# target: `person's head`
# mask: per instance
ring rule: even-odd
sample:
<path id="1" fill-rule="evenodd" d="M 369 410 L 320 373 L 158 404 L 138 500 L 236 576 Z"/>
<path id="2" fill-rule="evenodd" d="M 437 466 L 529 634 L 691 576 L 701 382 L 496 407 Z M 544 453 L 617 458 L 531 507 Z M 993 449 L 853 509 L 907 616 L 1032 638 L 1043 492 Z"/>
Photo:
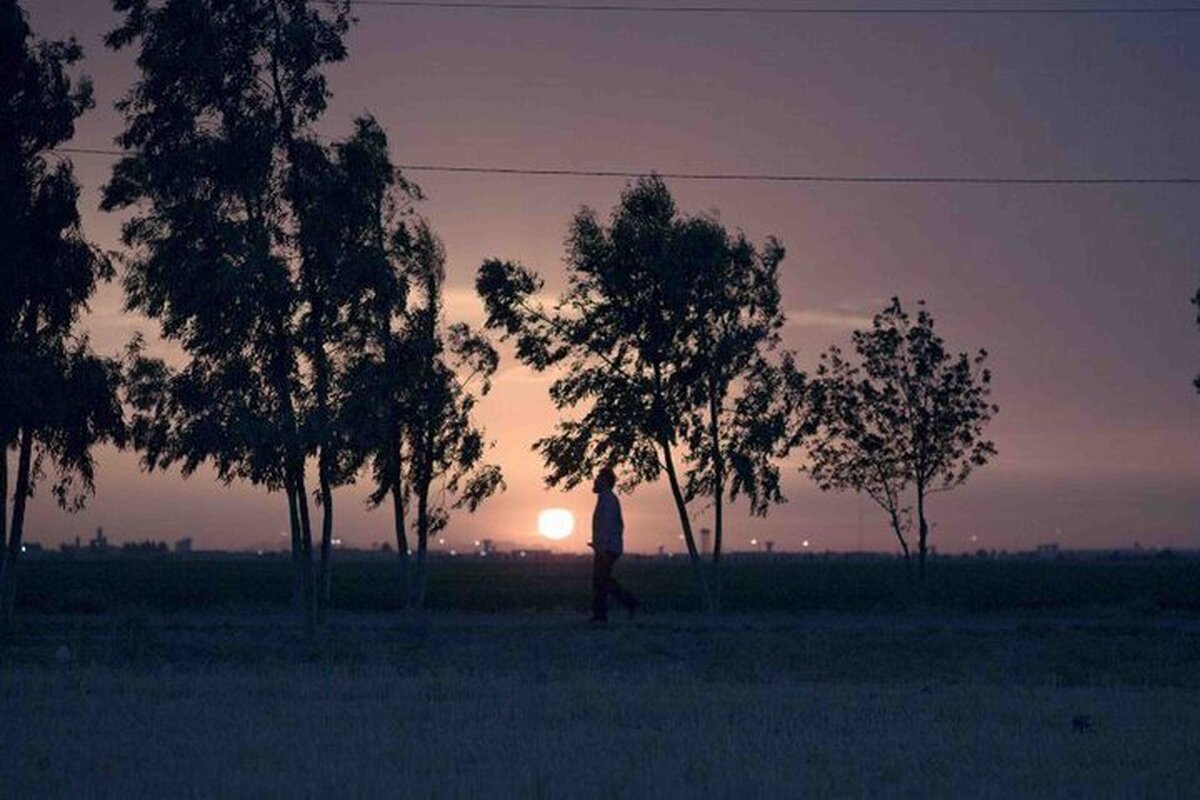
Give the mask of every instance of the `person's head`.
<path id="1" fill-rule="evenodd" d="M 614 470 L 607 466 L 602 468 L 598 471 L 594 480 L 593 489 L 594 493 L 600 493 L 606 491 L 612 491 L 616 484 L 616 479 Z"/>

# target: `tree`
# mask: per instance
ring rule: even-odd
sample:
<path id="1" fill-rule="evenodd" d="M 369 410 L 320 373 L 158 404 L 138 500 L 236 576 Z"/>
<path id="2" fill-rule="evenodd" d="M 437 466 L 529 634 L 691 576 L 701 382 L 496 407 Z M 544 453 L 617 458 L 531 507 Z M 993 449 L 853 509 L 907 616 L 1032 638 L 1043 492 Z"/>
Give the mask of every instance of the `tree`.
<path id="1" fill-rule="evenodd" d="M 10 623 L 15 601 L 15 571 L 22 549 L 27 504 L 48 468 L 56 475 L 52 490 L 62 508 L 79 509 L 94 490 L 95 466 L 91 450 L 102 442 L 124 443 L 124 422 L 118 399 L 120 374 L 118 362 L 94 355 L 85 336 L 76 332 L 77 321 L 99 282 L 112 277 L 111 262 L 83 238 L 78 211 L 79 190 L 69 161 L 46 162 L 49 150 L 74 136 L 74 122 L 93 104 L 89 81 L 71 79 L 70 70 L 83 56 L 74 40 L 35 43 L 20 6 L 12 0 L 0 0 L 0 250 L 5 254 L 0 263 L 0 616 L 5 627 Z M 9 511 L 9 450 L 17 452 L 10 518 Z"/>
<path id="2" fill-rule="evenodd" d="M 489 259 L 480 269 L 476 286 L 488 310 L 487 326 L 515 339 L 518 358 L 536 370 L 562 369 L 549 392 L 559 410 L 582 408 L 581 417 L 560 421 L 555 434 L 534 444 L 548 467 L 547 484 L 571 489 L 603 466 L 618 466 L 626 490 L 665 473 L 704 606 L 716 611 L 720 599 L 711 581 L 720 559 L 720 539 L 714 551 L 714 572 L 706 575 L 693 533 L 689 504 L 700 496 L 712 497 L 718 521 L 723 519 L 723 498 L 745 493 L 757 514 L 781 499 L 773 460 L 784 440 L 784 419 L 770 393 L 781 377 L 764 355 L 776 345 L 780 320 L 776 271 L 784 251 L 773 239 L 760 255 L 740 234 L 732 238 L 714 218 L 681 216 L 664 182 L 651 176 L 626 187 L 607 227 L 586 207 L 574 217 L 568 239 L 566 290 L 554 310 L 546 310 L 535 298 L 544 285 L 539 277 L 520 265 Z"/>
<path id="3" fill-rule="evenodd" d="M 881 396 L 870 381 L 864 381 L 860 369 L 844 359 L 841 349 L 834 347 L 824 354 L 815 379 L 807 388 L 811 427 L 806 434 L 808 463 L 805 469 L 822 491 L 852 490 L 863 493 L 884 510 L 902 551 L 909 580 L 913 578 L 908 534 L 911 530 L 911 508 L 904 503 L 910 480 L 903 449 L 903 433 L 896 427 L 902 418 L 895 404 L 896 394 Z"/>
<path id="4" fill-rule="evenodd" d="M 373 508 L 392 499 L 393 523 L 400 568 L 402 603 L 409 599 L 409 545 L 407 529 L 405 473 L 407 408 L 412 380 L 406 318 L 410 291 L 408 266 L 414 256 L 415 242 L 407 217 L 411 214 L 410 201 L 421 198 L 419 187 L 406 182 L 390 161 L 386 134 L 372 119 L 359 119 L 354 136 L 338 147 L 336 184 L 344 189 L 324 210 L 336 219 L 333 227 L 342 232 L 339 248 L 358 297 L 347 323 L 345 383 L 341 428 L 347 433 L 357 469 L 369 461 L 375 487 L 368 501 Z"/>
<path id="5" fill-rule="evenodd" d="M 390 276 L 381 272 L 364 330 L 362 355 L 353 371 L 353 413 L 364 454 L 371 458 L 376 488 L 369 501 L 377 506 L 390 496 L 403 581 L 402 603 L 419 608 L 424 604 L 427 582 L 428 540 L 446 526 L 452 509 L 465 508 L 470 512 L 505 485 L 498 467 L 484 462 L 488 444 L 472 417 L 477 397 L 470 384 L 479 380 L 478 395 L 487 394 L 499 357 L 487 339 L 460 323 L 443 328 L 444 249 L 427 224 L 419 222 L 410 228 L 396 228 L 390 238 L 392 257 L 397 259 L 397 271 Z M 416 560 L 410 577 L 408 515 L 416 535 Z M 417 302 L 405 305 L 406 295 Z"/>
<path id="6" fill-rule="evenodd" d="M 407 295 L 406 277 L 393 265 L 411 251 L 409 234 L 403 222 L 421 191 L 402 177 L 389 161 L 386 133 L 371 116 L 356 119 L 353 136 L 328 148 L 313 141 L 301 142 L 291 194 L 298 218 L 300 259 L 299 282 L 303 304 L 298 326 L 300 352 L 311 371 L 312 388 L 307 399 L 305 438 L 317 458 L 318 500 L 322 510 L 319 584 L 323 609 L 330 602 L 332 566 L 333 488 L 353 481 L 365 454 L 352 442 L 359 415 L 374 416 L 355 395 L 379 397 L 372 387 L 352 386 L 351 374 L 359 354 L 372 340 L 371 302 L 381 303 L 385 317 L 403 309 Z M 396 360 L 388 367 L 393 371 L 372 376 L 381 385 L 405 381 L 405 364 Z"/>
<path id="7" fill-rule="evenodd" d="M 781 386 L 796 372 L 788 355 L 778 367 L 769 357 L 779 344 L 779 332 L 783 325 L 777 272 L 786 252 L 780 243 L 771 237 L 760 254 L 740 233 L 732 237 L 718 221 L 704 216 L 683 220 L 677 231 L 680 263 L 690 270 L 687 325 L 683 331 L 683 384 L 690 388 L 682 428 L 687 446 L 685 500 L 705 498 L 711 501 L 714 527 L 710 585 L 712 608 L 719 610 L 721 603 L 721 562 L 724 534 L 724 500 L 746 495 L 753 515 L 765 516 L 771 504 L 783 502 L 777 460 L 787 454 L 786 422 L 789 410 L 779 402 Z"/>
<path id="8" fill-rule="evenodd" d="M 120 106 L 127 126 L 119 141 L 125 151 L 104 191 L 104 209 L 134 209 L 122 232 L 130 251 L 125 286 L 128 307 L 159 320 L 163 337 L 178 344 L 187 360 L 177 371 L 136 357 L 130 393 L 136 411 L 135 440 L 149 469 L 180 464 L 185 474 L 210 461 L 223 481 L 246 480 L 286 495 L 297 580 L 307 631 L 315 630 L 318 601 L 306 480 L 308 454 L 325 452 L 323 432 L 314 440 L 305 412 L 324 405 L 314 398 L 326 315 L 313 309 L 313 280 L 321 273 L 302 228 L 306 220 L 298 205 L 311 126 L 325 110 L 328 95 L 323 68 L 346 57 L 343 41 L 349 22 L 347 3 L 281 0 L 113 0 L 124 21 L 107 39 L 117 50 L 138 42 L 140 78 Z M 331 473 L 327 457 L 319 489 L 324 500 Z M 318 410 L 314 430 L 328 430 Z"/>
<path id="9" fill-rule="evenodd" d="M 408 456 L 407 489 L 416 502 L 417 559 L 410 602 L 417 608 L 423 606 L 427 581 L 427 549 L 429 537 L 446 527 L 451 508 L 466 508 L 471 512 L 504 485 L 499 467 L 483 462 L 487 447 L 484 434 L 471 419 L 478 399 L 469 386 L 477 378 L 480 382 L 479 394 L 486 394 L 499 362 L 498 355 L 488 340 L 465 324 L 455 323 L 442 335 L 445 250 L 426 225 L 417 226 L 409 281 L 418 288 L 423 302 L 409 311 L 407 342 L 412 380 L 402 416 L 404 423 Z M 452 498 L 449 502 L 436 503 L 430 492 L 438 480 L 443 488 L 437 495 Z"/>
<path id="10" fill-rule="evenodd" d="M 809 441 L 810 472 L 822 489 L 851 489 L 864 492 L 889 514 L 889 520 L 908 561 L 908 510 L 901 499 L 910 486 L 915 495 L 918 531 L 918 576 L 925 581 L 929 528 L 925 507 L 929 494 L 959 487 L 997 452 L 992 442 L 983 438 L 984 429 L 999 408 L 989 401 L 991 374 L 984 366 L 987 352 L 951 354 L 934 330 L 934 320 L 921 302 L 915 320 L 905 311 L 897 297 L 874 318 L 871 330 L 854 332 L 852 338 L 859 365 L 848 363 L 836 347 L 827 352 L 812 388 L 817 431 Z"/>

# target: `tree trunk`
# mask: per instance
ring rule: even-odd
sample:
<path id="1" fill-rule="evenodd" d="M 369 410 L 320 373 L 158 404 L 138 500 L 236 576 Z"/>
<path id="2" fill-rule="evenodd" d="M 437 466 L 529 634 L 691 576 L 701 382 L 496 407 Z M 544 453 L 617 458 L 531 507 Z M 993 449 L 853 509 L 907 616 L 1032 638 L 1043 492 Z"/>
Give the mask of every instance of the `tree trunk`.
<path id="1" fill-rule="evenodd" d="M 918 572 L 920 584 L 924 585 L 926 578 L 926 565 L 928 528 L 924 508 L 925 493 L 923 487 L 918 486 L 917 495 L 917 502 L 919 526 L 918 561 Z"/>
<path id="2" fill-rule="evenodd" d="M 399 592 L 401 607 L 407 609 L 410 593 L 410 566 L 401 481 L 398 468 L 392 483 L 391 492 L 393 505 L 394 523 L 397 550 L 400 566 L 400 581 Z"/>
<path id="3" fill-rule="evenodd" d="M 712 612 L 720 613 L 722 601 L 722 585 L 721 564 L 723 533 L 724 464 L 720 438 L 720 406 L 716 394 L 716 381 L 710 381 L 709 394 L 710 434 L 714 473 L 714 544 L 712 558 L 711 592 Z"/>
<path id="4" fill-rule="evenodd" d="M 304 607 L 303 551 L 297 500 L 298 491 L 293 481 L 289 479 L 286 483 L 286 489 L 293 570 L 293 610 L 302 616 Z"/>
<path id="5" fill-rule="evenodd" d="M 908 544 L 903 534 L 898 515 L 894 511 L 890 511 L 891 522 L 893 530 L 902 549 L 906 573 L 907 581 L 910 589 L 913 583 L 913 578 L 910 549 Z"/>
<path id="6" fill-rule="evenodd" d="M 429 528 L 428 498 L 430 481 L 423 479 L 418 489 L 417 538 L 417 547 L 416 568 L 413 586 L 412 605 L 418 609 L 423 609 L 425 599 L 427 579 L 427 548 Z"/>
<path id="7" fill-rule="evenodd" d="M 319 476 L 322 513 L 322 528 L 320 550 L 320 569 L 318 603 L 318 622 L 324 622 L 326 611 L 331 599 L 332 547 L 334 513 L 332 489 L 327 466 L 322 465 Z M 323 448 L 321 458 L 323 462 L 326 458 Z"/>
<path id="8" fill-rule="evenodd" d="M 0 587 L 4 586 L 5 565 L 7 558 L 8 524 L 8 466 L 7 437 L 0 435 Z"/>
<path id="9" fill-rule="evenodd" d="M 30 491 L 33 435 L 29 427 L 21 430 L 15 491 L 13 501 L 12 523 L 8 533 L 8 539 L 0 579 L 0 629 L 7 630 L 11 627 L 14 612 L 16 587 L 16 567 L 21 551 L 25 514 Z"/>
<path id="10" fill-rule="evenodd" d="M 305 631 L 309 638 L 315 637 L 317 618 L 317 598 L 314 569 L 312 532 L 307 493 L 303 477 L 297 483 L 297 505 L 299 510 L 302 558 L 303 608 Z"/>
<path id="11" fill-rule="evenodd" d="M 669 442 L 661 439 L 659 443 L 663 452 L 665 469 L 685 540 L 704 610 L 710 614 L 713 610 L 713 604 L 702 561 L 697 549 L 685 500 L 682 493 L 674 464 Z"/>

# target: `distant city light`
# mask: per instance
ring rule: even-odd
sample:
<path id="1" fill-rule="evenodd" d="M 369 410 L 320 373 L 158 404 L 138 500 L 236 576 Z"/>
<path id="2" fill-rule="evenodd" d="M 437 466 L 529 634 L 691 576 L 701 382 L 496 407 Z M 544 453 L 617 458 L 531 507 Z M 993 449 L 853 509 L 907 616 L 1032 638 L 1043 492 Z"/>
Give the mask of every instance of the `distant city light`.
<path id="1" fill-rule="evenodd" d="M 752 538 L 750 542 L 751 546 L 756 547 L 757 547 L 758 543 L 758 541 L 756 538 Z"/>
<path id="2" fill-rule="evenodd" d="M 806 539 L 802 541 L 802 547 L 807 548 L 811 545 L 810 544 L 809 540 Z"/>

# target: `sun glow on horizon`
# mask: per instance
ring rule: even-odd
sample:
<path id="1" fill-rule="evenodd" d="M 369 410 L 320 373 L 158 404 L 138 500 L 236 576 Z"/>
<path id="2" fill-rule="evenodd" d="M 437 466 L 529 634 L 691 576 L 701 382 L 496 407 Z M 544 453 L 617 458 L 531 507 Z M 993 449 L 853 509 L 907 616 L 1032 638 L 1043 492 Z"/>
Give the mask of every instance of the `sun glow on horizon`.
<path id="1" fill-rule="evenodd" d="M 537 523 L 537 528 L 540 535 L 549 540 L 560 541 L 569 537 L 573 531 L 575 522 L 573 514 L 569 510 L 561 508 L 549 508 L 541 511 L 538 516 Z"/>

